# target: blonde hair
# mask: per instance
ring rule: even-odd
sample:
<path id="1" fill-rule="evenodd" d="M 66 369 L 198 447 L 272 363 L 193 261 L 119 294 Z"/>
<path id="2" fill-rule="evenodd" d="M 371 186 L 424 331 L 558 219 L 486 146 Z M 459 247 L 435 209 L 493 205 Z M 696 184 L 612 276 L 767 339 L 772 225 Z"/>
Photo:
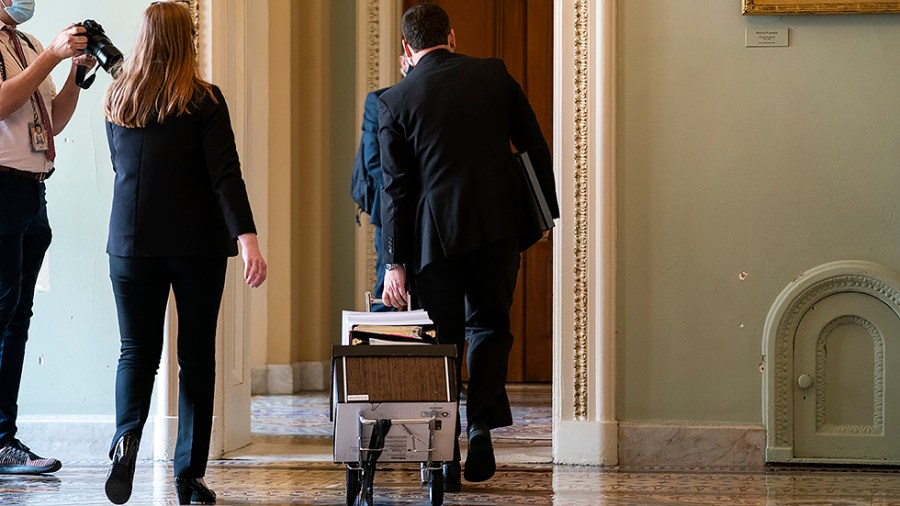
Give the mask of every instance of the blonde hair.
<path id="1" fill-rule="evenodd" d="M 192 38 L 193 24 L 188 8 L 175 2 L 155 2 L 146 9 L 138 35 L 133 55 L 107 91 L 104 103 L 104 112 L 107 120 L 115 124 L 130 128 L 144 128 L 153 118 L 160 124 L 169 116 L 179 116 L 189 112 L 192 105 L 208 96 L 216 101 L 211 85 L 200 78 L 196 58 L 196 51 Z"/>

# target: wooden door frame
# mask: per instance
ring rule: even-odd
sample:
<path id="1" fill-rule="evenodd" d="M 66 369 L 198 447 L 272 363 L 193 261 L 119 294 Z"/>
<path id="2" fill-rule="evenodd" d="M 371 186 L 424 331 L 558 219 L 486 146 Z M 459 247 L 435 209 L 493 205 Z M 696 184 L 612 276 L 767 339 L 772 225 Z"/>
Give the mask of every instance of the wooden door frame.
<path id="1" fill-rule="evenodd" d="M 615 370 L 616 270 L 616 56 L 616 0 L 554 0 L 554 163 L 562 214 L 555 233 L 553 260 L 553 456 L 556 463 L 587 465 L 616 465 L 618 461 L 618 424 L 616 420 Z M 399 43 L 402 0 L 357 0 L 357 53 L 358 119 L 362 114 L 362 103 L 366 93 L 397 81 L 395 49 Z M 372 286 L 370 236 L 363 226 L 357 237 L 356 281 L 359 294 Z"/>

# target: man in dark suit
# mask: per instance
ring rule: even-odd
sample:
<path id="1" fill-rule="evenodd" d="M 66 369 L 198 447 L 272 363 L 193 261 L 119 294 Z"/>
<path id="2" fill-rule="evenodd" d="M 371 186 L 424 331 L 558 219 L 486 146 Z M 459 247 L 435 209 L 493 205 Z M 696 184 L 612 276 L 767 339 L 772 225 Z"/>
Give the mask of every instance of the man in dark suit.
<path id="1" fill-rule="evenodd" d="M 406 303 L 406 275 L 420 306 L 426 309 L 438 328 L 439 341 L 456 344 L 461 357 L 464 343 L 468 341 L 467 453 L 465 480 L 476 482 L 492 478 L 496 467 L 489 430 L 513 423 L 505 389 L 509 351 L 512 345 L 509 314 L 519 266 L 519 252 L 542 236 L 531 216 L 522 172 L 509 146 L 529 153 L 553 218 L 559 215 L 550 153 L 527 97 L 500 60 L 474 58 L 454 53 L 456 42 L 447 13 L 435 4 L 416 4 L 402 18 L 403 46 L 416 71 L 379 97 L 379 133 L 384 184 L 382 215 L 386 269 L 384 302 L 395 307 Z M 454 462 L 443 467 L 447 491 L 459 490 L 459 450 Z"/>

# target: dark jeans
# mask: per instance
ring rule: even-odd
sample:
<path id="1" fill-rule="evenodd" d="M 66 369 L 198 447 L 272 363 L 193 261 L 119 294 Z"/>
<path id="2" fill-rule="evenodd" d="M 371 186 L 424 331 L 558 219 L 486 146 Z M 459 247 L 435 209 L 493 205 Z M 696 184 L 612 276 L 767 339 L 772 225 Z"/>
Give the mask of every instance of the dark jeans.
<path id="1" fill-rule="evenodd" d="M 17 402 L 32 311 L 34 292 L 39 271 L 52 236 L 47 214 L 44 184 L 0 172 L 0 446 L 16 436 Z"/>
<path id="2" fill-rule="evenodd" d="M 179 368 L 178 432 L 174 460 L 175 477 L 199 478 L 205 475 L 211 434 L 215 380 L 215 345 L 217 321 L 224 286 L 227 258 L 223 257 L 119 257 L 110 255 L 110 275 L 116 300 L 121 340 L 121 349 L 116 378 L 116 432 L 110 449 L 126 431 L 140 437 L 149 412 L 154 379 L 158 369 L 162 351 L 165 313 L 170 287 L 174 292 L 178 318 L 177 353 Z"/>
<path id="3" fill-rule="evenodd" d="M 520 261 L 517 240 L 511 239 L 494 243 L 478 250 L 430 264 L 415 276 L 414 280 L 418 301 L 436 324 L 439 343 L 456 344 L 458 353 L 457 377 L 461 378 L 461 363 L 465 342 L 468 342 L 467 366 L 469 375 L 466 406 L 468 424 L 481 421 L 490 429 L 512 425 L 512 417 L 506 390 L 509 354 L 513 338 L 510 332 L 510 313 Z"/>

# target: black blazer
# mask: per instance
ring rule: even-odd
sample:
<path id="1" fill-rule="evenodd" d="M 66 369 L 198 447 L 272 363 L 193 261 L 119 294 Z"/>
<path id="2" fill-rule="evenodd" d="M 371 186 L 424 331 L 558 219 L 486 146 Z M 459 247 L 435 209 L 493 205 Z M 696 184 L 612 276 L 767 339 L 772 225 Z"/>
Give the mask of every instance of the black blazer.
<path id="1" fill-rule="evenodd" d="M 237 254 L 236 236 L 256 231 L 239 161 L 226 103 L 220 90 L 214 86 L 215 102 L 208 96 L 200 101 L 192 113 L 168 118 L 161 124 L 154 122 L 143 128 L 127 128 L 107 122 L 106 126 L 115 178 L 107 251 L 111 255 L 131 257 L 160 256 L 233 256 Z"/>
<path id="2" fill-rule="evenodd" d="M 528 151 L 554 218 L 559 216 L 551 156 L 532 108 L 519 85 L 509 73 L 501 60 L 473 58 L 441 49 L 425 54 L 409 75 L 379 97 L 379 133 L 384 184 L 382 199 L 383 238 L 386 263 L 403 263 L 415 273 L 433 261 L 469 252 L 503 239 L 518 238 L 523 249 L 541 237 L 525 196 L 524 178 L 510 146 L 510 140 L 518 151 Z"/>

